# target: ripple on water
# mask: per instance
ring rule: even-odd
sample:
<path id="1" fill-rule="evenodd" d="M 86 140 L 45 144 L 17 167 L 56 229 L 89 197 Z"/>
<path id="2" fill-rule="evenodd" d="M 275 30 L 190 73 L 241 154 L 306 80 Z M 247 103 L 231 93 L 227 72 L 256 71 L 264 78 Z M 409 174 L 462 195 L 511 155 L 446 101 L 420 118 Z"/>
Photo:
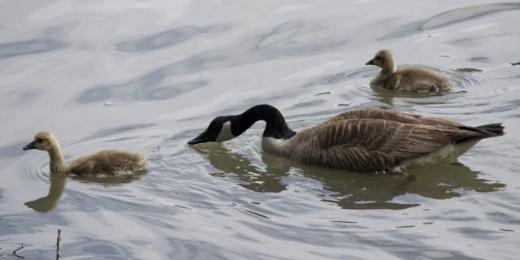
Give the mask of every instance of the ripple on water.
<path id="1" fill-rule="evenodd" d="M 286 57 L 298 57 L 329 52 L 340 49 L 349 43 L 347 36 L 341 35 L 330 36 L 323 33 L 331 29 L 316 23 L 309 23 L 301 21 L 289 21 L 277 25 L 265 31 L 257 32 L 228 45 L 222 48 L 195 54 L 190 57 L 156 69 L 137 78 L 118 84 L 106 84 L 89 88 L 81 93 L 77 100 L 81 103 L 89 103 L 103 101 L 113 98 L 120 100 L 149 100 L 169 99 L 209 84 L 209 80 L 191 79 L 179 83 L 179 75 L 192 74 L 214 68 L 220 68 L 233 67 L 244 64 L 249 64 Z M 312 41 L 307 40 L 309 35 L 314 36 Z M 316 39 L 316 33 L 320 36 Z"/>
<path id="2" fill-rule="evenodd" d="M 499 12 L 514 11 L 520 9 L 520 3 L 499 3 L 497 4 L 485 4 L 453 9 L 433 16 L 423 20 L 413 22 L 399 26 L 399 28 L 388 33 L 378 38 L 378 40 L 386 40 L 404 37 L 419 33 L 425 31 L 429 31 L 437 29 L 478 18 L 491 14 Z"/>
<path id="3" fill-rule="evenodd" d="M 24 55 L 34 54 L 53 51 L 60 49 L 67 48 L 68 44 L 62 41 L 54 39 L 32 39 L 34 40 L 18 41 L 16 42 L 0 43 L 0 60 L 13 57 Z"/>
<path id="4" fill-rule="evenodd" d="M 188 41 L 196 36 L 206 34 L 222 33 L 228 31 L 231 27 L 227 25 L 194 26 L 185 25 L 157 33 L 140 39 L 132 40 L 125 40 L 115 44 L 115 49 L 124 52 L 137 52 L 150 51 L 174 46 L 184 42 Z"/>
<path id="5" fill-rule="evenodd" d="M 516 3 L 512 2 L 512 3 L 485 4 L 466 7 L 450 10 L 434 16 L 426 20 L 422 26 L 423 30 L 431 30 L 436 29 L 458 23 L 481 17 L 487 15 L 499 12 L 510 11 L 515 11 L 520 9 L 520 3 Z"/>
<path id="6" fill-rule="evenodd" d="M 24 164 L 23 165 L 21 169 L 22 173 L 23 179 L 31 183 L 49 183 L 49 166 L 48 161 L 49 159 L 47 155 L 45 154 L 46 155 L 39 160 L 38 159 L 38 163 Z M 38 168 L 33 168 L 36 167 Z"/>

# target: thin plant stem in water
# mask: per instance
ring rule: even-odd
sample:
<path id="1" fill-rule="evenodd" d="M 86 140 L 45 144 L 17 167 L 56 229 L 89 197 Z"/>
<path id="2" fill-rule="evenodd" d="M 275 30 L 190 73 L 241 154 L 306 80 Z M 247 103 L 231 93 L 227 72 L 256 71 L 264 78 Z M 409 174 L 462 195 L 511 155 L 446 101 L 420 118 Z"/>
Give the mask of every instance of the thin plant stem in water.
<path id="1" fill-rule="evenodd" d="M 17 252 L 22 249 L 24 248 L 23 242 L 22 242 L 20 247 L 16 249 L 12 252 L 13 255 L 19 258 L 22 258 L 23 260 L 24 256 L 18 255 Z"/>
<path id="2" fill-rule="evenodd" d="M 56 251 L 56 260 L 59 260 L 60 256 L 60 249 L 61 233 L 61 229 L 58 229 L 57 234 Z"/>

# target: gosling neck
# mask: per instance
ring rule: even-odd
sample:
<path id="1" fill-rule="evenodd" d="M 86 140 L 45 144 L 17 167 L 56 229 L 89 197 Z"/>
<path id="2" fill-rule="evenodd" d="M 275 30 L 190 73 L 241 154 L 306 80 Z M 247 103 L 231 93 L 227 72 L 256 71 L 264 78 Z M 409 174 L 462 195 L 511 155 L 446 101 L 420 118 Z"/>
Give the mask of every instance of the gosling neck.
<path id="1" fill-rule="evenodd" d="M 232 131 L 233 135 L 237 136 L 243 133 L 249 128 L 257 121 L 266 121 L 266 126 L 263 133 L 263 137 L 271 137 L 277 139 L 289 139 L 297 133 L 290 129 L 287 124 L 283 116 L 280 111 L 276 108 L 272 106 L 268 105 L 258 105 L 249 109 L 243 113 L 234 117 L 231 119 L 232 127 Z"/>
<path id="2" fill-rule="evenodd" d="M 396 67 L 394 58 L 391 58 L 386 60 L 384 66 L 382 67 L 381 74 L 388 75 L 395 73 L 397 69 Z"/>
<path id="3" fill-rule="evenodd" d="M 50 170 L 51 174 L 60 175 L 64 175 L 65 173 L 65 168 L 66 168 L 61 150 L 59 143 L 56 140 L 56 142 L 52 144 L 50 149 L 48 151 L 50 158 Z"/>

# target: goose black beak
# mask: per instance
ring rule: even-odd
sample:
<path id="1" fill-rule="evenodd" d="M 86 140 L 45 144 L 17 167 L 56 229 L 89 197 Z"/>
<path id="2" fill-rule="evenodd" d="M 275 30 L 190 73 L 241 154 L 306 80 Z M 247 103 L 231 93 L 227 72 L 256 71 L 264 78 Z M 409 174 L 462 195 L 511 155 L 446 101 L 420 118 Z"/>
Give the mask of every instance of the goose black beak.
<path id="1" fill-rule="evenodd" d="M 211 138 L 208 137 L 207 132 L 208 131 L 204 131 L 204 132 L 200 134 L 200 135 L 189 141 L 188 142 L 189 145 L 200 144 L 200 143 L 204 143 L 212 141 Z"/>
<path id="2" fill-rule="evenodd" d="M 372 59 L 365 64 L 367 65 L 376 65 L 374 63 L 374 59 Z"/>
<path id="3" fill-rule="evenodd" d="M 36 149 L 35 143 L 37 142 L 34 141 L 30 143 L 23 147 L 23 150 L 27 150 Z"/>

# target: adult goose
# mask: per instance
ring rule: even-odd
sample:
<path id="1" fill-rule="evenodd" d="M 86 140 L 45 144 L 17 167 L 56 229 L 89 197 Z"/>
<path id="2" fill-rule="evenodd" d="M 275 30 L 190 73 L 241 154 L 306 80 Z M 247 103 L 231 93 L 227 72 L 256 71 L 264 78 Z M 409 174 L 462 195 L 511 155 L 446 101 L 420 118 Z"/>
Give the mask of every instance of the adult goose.
<path id="1" fill-rule="evenodd" d="M 380 67 L 381 70 L 377 76 L 371 81 L 370 85 L 373 87 L 377 87 L 395 91 L 406 92 L 429 93 L 444 92 L 449 91 L 452 87 L 452 83 L 446 78 L 441 75 L 421 67 L 410 67 L 397 70 L 395 59 L 390 50 L 384 49 L 377 52 L 373 59 L 367 62 L 366 65 L 374 65 Z"/>
<path id="2" fill-rule="evenodd" d="M 23 147 L 23 150 L 37 149 L 47 151 L 50 157 L 50 172 L 54 175 L 70 175 L 94 177 L 100 177 L 124 175 L 147 171 L 147 161 L 139 154 L 124 151 L 110 150 L 104 150 L 91 155 L 84 156 L 67 164 L 64 160 L 58 140 L 52 133 L 45 131 L 41 131 L 34 136 L 34 140 L 30 143 Z"/>
<path id="3" fill-rule="evenodd" d="M 504 134 L 502 124 L 491 124 L 474 127 L 466 126 L 451 120 L 379 109 L 369 109 L 345 112 L 329 119 L 322 123 L 297 133 L 289 128 L 283 116 L 277 108 L 269 105 L 257 105 L 238 115 L 220 116 L 213 119 L 205 131 L 187 143 L 191 145 L 209 142 L 223 142 L 238 136 L 244 132 L 257 121 L 262 120 L 266 122 L 262 140 L 262 150 L 311 165 L 361 172 L 375 172 L 380 171 L 401 172 L 404 168 L 454 162 L 458 157 L 482 139 L 497 136 Z"/>

